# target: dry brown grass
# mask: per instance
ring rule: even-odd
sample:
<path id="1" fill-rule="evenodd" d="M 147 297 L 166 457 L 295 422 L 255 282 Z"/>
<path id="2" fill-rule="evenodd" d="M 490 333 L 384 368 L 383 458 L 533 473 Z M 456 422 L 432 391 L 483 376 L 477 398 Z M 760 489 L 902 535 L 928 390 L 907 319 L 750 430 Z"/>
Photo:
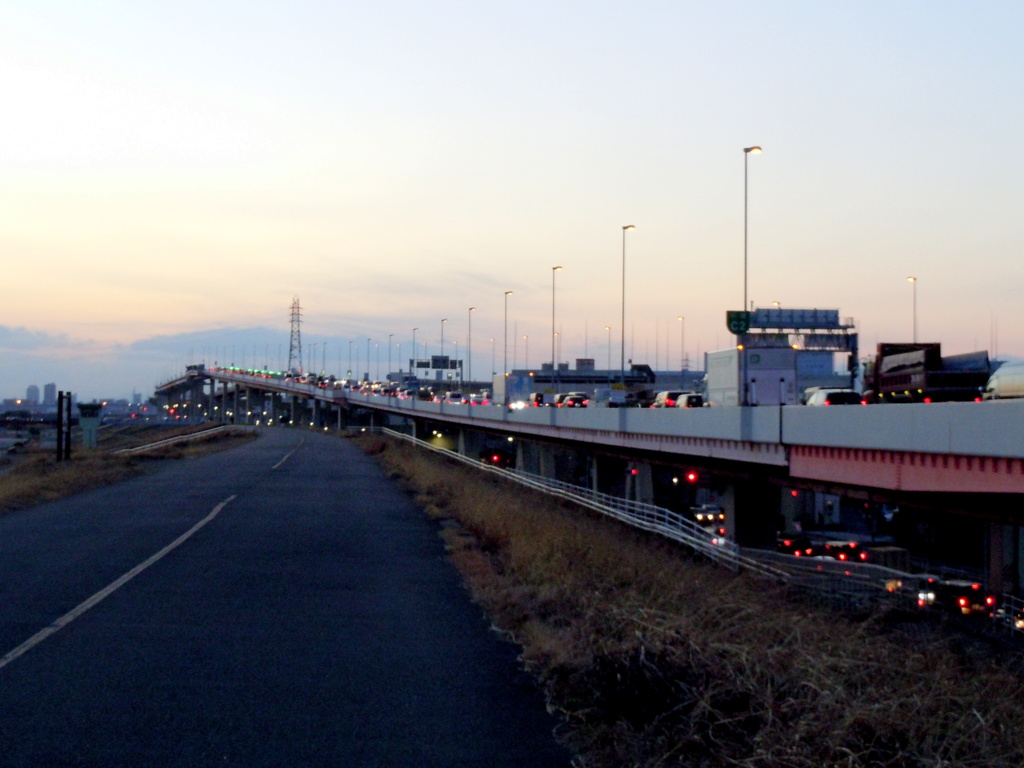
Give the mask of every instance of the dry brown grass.
<path id="1" fill-rule="evenodd" d="M 130 478 L 140 474 L 155 460 L 192 458 L 233 447 L 256 437 L 254 432 L 230 431 L 198 438 L 194 441 L 169 446 L 133 456 L 120 456 L 97 450 L 91 451 L 73 450 L 71 461 L 57 462 L 54 457 L 55 451 L 35 451 L 19 458 L 16 466 L 0 475 L 0 512 L 24 508 Z"/>
<path id="2" fill-rule="evenodd" d="M 368 437 L 362 442 L 415 491 L 419 504 L 443 522 L 443 536 L 470 589 L 498 627 L 522 646 L 522 659 L 544 687 L 550 706 L 563 716 L 562 738 L 576 753 L 580 768 L 680 766 L 819 767 L 824 766 L 1015 766 L 1024 765 L 1024 688 L 1017 677 L 971 645 L 951 640 L 913 641 L 882 616 L 855 623 L 792 601 L 776 587 L 695 561 L 671 544 L 397 442 Z"/>
<path id="3" fill-rule="evenodd" d="M 56 462 L 51 451 L 35 453 L 26 457 L 12 469 L 0 478 L 0 511 L 10 511 L 61 498 L 86 490 L 119 481 L 140 474 L 142 470 L 137 460 L 110 456 L 96 452 L 83 452 L 72 457 L 70 461 Z"/>

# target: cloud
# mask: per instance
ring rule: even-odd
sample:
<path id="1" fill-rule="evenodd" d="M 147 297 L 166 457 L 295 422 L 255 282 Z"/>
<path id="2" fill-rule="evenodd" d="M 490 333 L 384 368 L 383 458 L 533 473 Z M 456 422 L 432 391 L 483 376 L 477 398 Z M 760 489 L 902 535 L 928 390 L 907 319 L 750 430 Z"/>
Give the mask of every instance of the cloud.
<path id="1" fill-rule="evenodd" d="M 0 326 L 0 351 L 9 351 L 28 352 L 40 350 L 50 350 L 70 347 L 73 342 L 67 334 L 52 334 L 42 331 L 35 331 L 22 327 L 14 327 Z"/>

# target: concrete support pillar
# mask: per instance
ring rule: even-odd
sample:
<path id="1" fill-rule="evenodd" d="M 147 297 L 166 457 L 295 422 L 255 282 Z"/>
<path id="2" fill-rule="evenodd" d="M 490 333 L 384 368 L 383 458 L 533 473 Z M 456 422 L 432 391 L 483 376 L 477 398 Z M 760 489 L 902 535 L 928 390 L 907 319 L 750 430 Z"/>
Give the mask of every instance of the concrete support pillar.
<path id="1" fill-rule="evenodd" d="M 253 408 L 252 397 L 252 389 L 247 385 L 244 389 L 245 403 L 243 407 L 244 409 L 243 413 L 244 417 L 243 423 L 249 426 L 252 422 L 252 412 Z"/>
<path id="2" fill-rule="evenodd" d="M 769 548 L 774 546 L 776 533 L 784 527 L 783 517 L 780 513 L 780 495 L 781 489 L 770 484 L 749 479 L 735 482 L 733 486 L 735 506 L 734 524 L 736 541 L 742 546 Z"/>
<path id="3" fill-rule="evenodd" d="M 995 593 L 1008 592 L 1006 583 L 1012 571 L 1007 561 L 1012 564 L 1012 552 L 1007 552 L 1009 542 L 1008 539 L 1012 540 L 1012 531 L 1007 531 L 1013 527 L 991 520 L 987 525 L 987 564 L 988 586 L 991 591 Z M 1011 554 L 1011 558 L 1007 558 L 1007 554 Z"/>
<path id="4" fill-rule="evenodd" d="M 189 399 L 188 416 L 189 420 L 193 423 L 198 423 L 202 417 L 202 382 L 198 380 L 192 383 L 190 387 Z"/>
<path id="5" fill-rule="evenodd" d="M 228 419 L 227 412 L 229 408 L 228 386 L 226 381 L 222 381 L 220 408 L 220 421 L 223 423 L 227 423 Z"/>
<path id="6" fill-rule="evenodd" d="M 290 395 L 289 424 L 294 427 L 300 423 L 301 417 L 299 402 L 299 397 L 296 395 Z"/>
<path id="7" fill-rule="evenodd" d="M 627 467 L 626 486 L 626 499 L 647 504 L 654 504 L 654 489 L 652 468 L 650 464 L 642 462 L 629 462 Z"/>
<path id="8" fill-rule="evenodd" d="M 239 385 L 235 382 L 232 392 L 232 400 L 233 404 L 232 409 L 233 414 L 232 417 L 232 423 L 239 423 L 240 413 L 240 408 L 239 395 L 240 389 Z"/>
<path id="9" fill-rule="evenodd" d="M 539 444 L 536 447 L 538 455 L 538 462 L 539 466 L 538 473 L 541 477 L 552 480 L 559 480 L 557 455 L 555 447 Z"/>
<path id="10" fill-rule="evenodd" d="M 481 433 L 475 430 L 467 429 L 460 429 L 458 436 L 458 454 L 474 459 L 479 458 L 481 453 L 485 448 L 483 437 Z"/>

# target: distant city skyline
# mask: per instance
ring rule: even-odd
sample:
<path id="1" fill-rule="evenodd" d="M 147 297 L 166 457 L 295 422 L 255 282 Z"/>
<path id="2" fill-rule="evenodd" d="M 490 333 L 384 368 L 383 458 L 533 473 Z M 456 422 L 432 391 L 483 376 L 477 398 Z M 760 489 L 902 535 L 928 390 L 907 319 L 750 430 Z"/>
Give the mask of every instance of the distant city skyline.
<path id="1" fill-rule="evenodd" d="M 945 353 L 1024 354 L 1021 193 L 1024 147 L 1020 141 L 1023 6 L 1005 0 L 971 6 L 947 0 L 894 5 L 876 0 L 846 6 L 806 1 L 595 5 L 572 1 L 492 6 L 462 2 L 354 7 L 304 0 L 281 7 L 187 1 L 171 6 L 89 5 L 43 0 L 8 8 L 0 34 L 0 90 L 5 96 L 5 141 L 0 146 L 0 237 L 8 289 L 0 315 L 0 392 L 14 394 L 49 380 L 88 399 L 144 393 L 211 349 L 287 346 L 289 302 L 301 297 L 307 337 L 347 364 L 349 342 L 422 343 L 439 350 L 442 318 L 445 340 L 464 357 L 471 306 L 473 372 L 488 370 L 494 337 L 502 350 L 504 297 L 508 295 L 509 350 L 528 336 L 531 361 L 548 360 L 555 331 L 563 362 L 591 356 L 600 365 L 623 344 L 642 362 L 669 369 L 684 352 L 696 368 L 704 353 L 731 345 L 724 312 L 743 308 L 746 217 L 750 300 L 759 307 L 831 308 L 857 321 L 862 355 L 882 341 L 941 341 Z"/>

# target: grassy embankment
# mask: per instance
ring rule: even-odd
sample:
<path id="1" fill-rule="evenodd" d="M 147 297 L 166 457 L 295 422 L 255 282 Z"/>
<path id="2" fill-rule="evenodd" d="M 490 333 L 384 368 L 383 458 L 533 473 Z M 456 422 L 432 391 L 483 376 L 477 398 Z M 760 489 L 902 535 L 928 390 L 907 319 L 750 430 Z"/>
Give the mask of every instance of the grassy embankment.
<path id="1" fill-rule="evenodd" d="M 522 647 L 522 660 L 544 688 L 550 707 L 563 717 L 559 735 L 576 754 L 580 768 L 699 766 L 742 766 L 764 768 L 991 766 L 1024 766 L 1024 688 L 1019 679 L 969 642 L 911 639 L 883 615 L 856 622 L 789 600 L 779 586 L 723 572 L 665 541 L 399 442 L 377 437 L 363 439 L 364 448 L 379 457 L 392 476 L 404 480 L 430 515 L 443 521 L 442 531 L 452 559 L 494 624 Z"/>
<path id="2" fill-rule="evenodd" d="M 131 456 L 116 455 L 109 452 L 110 448 L 132 447 L 150 440 L 161 439 L 193 432 L 195 427 L 172 432 L 164 431 L 157 435 L 141 433 L 135 439 L 123 434 L 107 448 L 102 441 L 100 449 L 87 451 L 74 447 L 70 461 L 55 461 L 55 451 L 30 448 L 24 455 L 18 456 L 14 466 L 0 475 L 0 513 L 54 500 L 87 490 L 120 481 L 143 473 L 155 460 L 189 458 L 228 448 L 255 437 L 255 433 L 229 431 Z"/>

